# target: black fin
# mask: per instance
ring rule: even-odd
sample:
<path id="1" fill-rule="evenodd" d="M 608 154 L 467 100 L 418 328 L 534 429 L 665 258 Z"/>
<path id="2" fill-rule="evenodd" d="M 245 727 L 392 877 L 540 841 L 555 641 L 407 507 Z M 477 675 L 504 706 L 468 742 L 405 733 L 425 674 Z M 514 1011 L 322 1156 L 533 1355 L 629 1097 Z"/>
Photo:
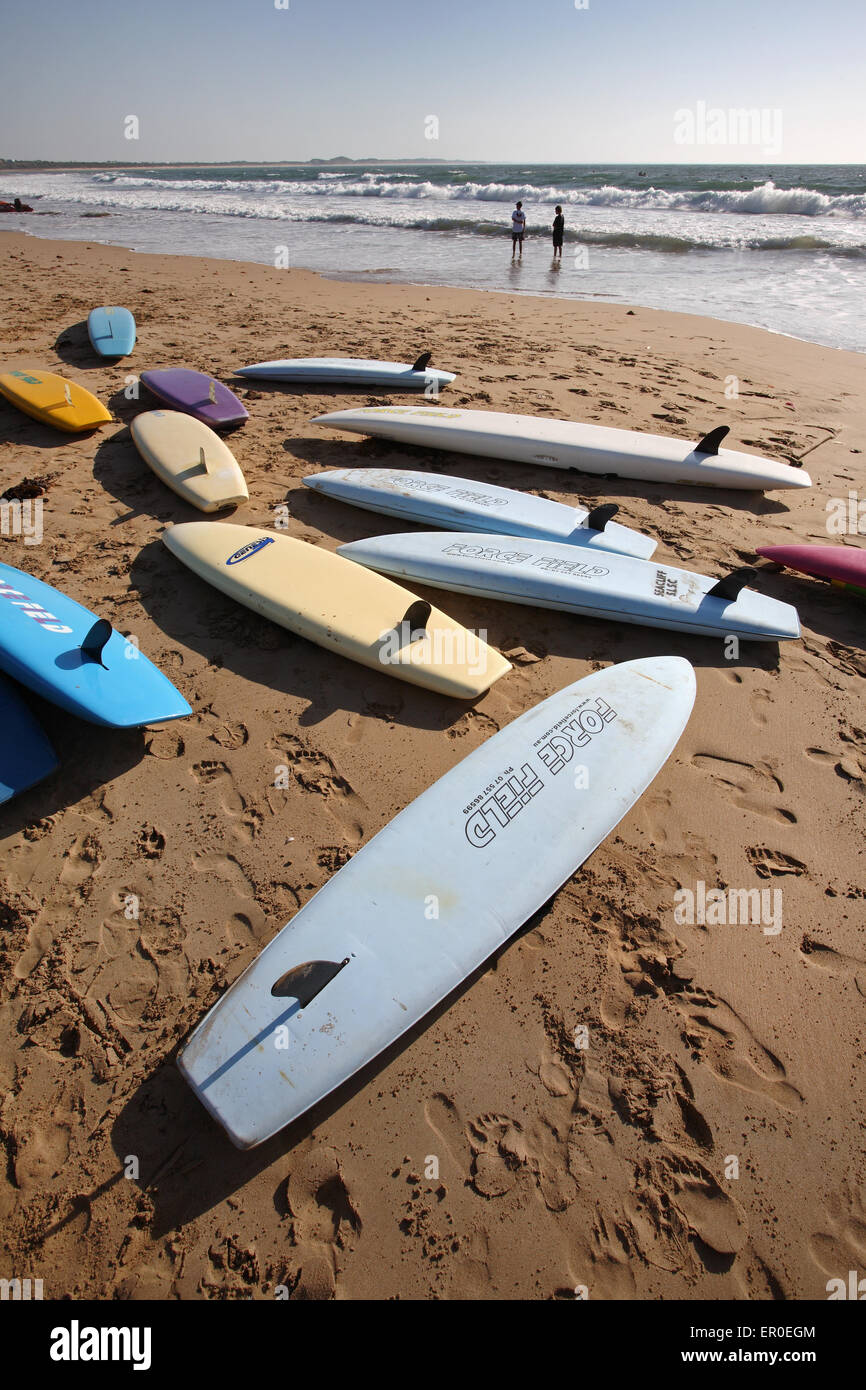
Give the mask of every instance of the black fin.
<path id="1" fill-rule="evenodd" d="M 431 605 L 426 601 L 418 599 L 409 606 L 402 620 L 403 624 L 408 622 L 410 631 L 410 640 L 415 640 L 425 634 L 428 620 L 432 611 Z"/>
<path id="2" fill-rule="evenodd" d="M 590 511 L 586 519 L 585 525 L 590 529 L 600 532 L 604 530 L 607 524 L 619 510 L 618 504 L 609 503 L 597 506 Z"/>
<path id="3" fill-rule="evenodd" d="M 718 455 L 719 445 L 730 431 L 730 426 L 720 426 L 706 433 L 695 446 L 694 452 L 713 456 Z"/>
<path id="4" fill-rule="evenodd" d="M 98 619 L 88 632 L 81 644 L 81 649 L 86 657 L 108 669 L 102 659 L 102 653 L 112 634 L 112 625 L 105 619 Z"/>
<path id="5" fill-rule="evenodd" d="M 423 352 L 414 363 L 412 369 L 414 371 L 421 372 L 425 371 L 431 360 L 432 356 L 432 352 Z"/>
<path id="6" fill-rule="evenodd" d="M 750 567 L 746 567 L 735 570 L 720 580 L 707 592 L 707 596 L 714 596 L 736 600 L 741 590 L 752 582 L 756 577 L 756 570 Z"/>
<path id="7" fill-rule="evenodd" d="M 349 962 L 348 957 L 339 962 L 324 960 L 306 962 L 291 969 L 278 979 L 271 988 L 271 995 L 277 997 L 296 998 L 301 1008 L 306 1007 L 335 977 Z"/>

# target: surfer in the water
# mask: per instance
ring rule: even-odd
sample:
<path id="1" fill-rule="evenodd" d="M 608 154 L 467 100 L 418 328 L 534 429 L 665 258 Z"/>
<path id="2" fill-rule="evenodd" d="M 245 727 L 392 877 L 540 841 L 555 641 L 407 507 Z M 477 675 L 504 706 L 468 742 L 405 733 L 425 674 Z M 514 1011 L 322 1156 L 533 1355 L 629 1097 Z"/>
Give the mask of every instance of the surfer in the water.
<path id="1" fill-rule="evenodd" d="M 514 210 L 511 215 L 512 229 L 512 259 L 514 259 L 516 249 L 519 245 L 519 255 L 522 259 L 523 241 L 525 231 L 526 217 L 522 209 L 522 202 L 518 201 Z"/>
<path id="2" fill-rule="evenodd" d="M 553 243 L 553 254 L 554 258 L 562 256 L 562 252 L 564 235 L 564 217 L 562 213 L 562 207 L 558 204 L 555 209 L 555 217 L 552 225 Z"/>

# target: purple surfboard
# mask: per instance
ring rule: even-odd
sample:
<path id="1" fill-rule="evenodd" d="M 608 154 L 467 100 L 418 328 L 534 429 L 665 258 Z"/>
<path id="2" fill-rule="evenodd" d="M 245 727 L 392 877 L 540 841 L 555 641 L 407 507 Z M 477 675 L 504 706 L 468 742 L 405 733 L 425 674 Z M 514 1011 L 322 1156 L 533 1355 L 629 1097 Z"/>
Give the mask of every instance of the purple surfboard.
<path id="1" fill-rule="evenodd" d="M 841 544 L 824 546 L 820 545 L 793 544 L 758 548 L 756 553 L 774 562 L 813 576 L 866 589 L 866 548 L 858 548 Z"/>
<path id="2" fill-rule="evenodd" d="M 227 386 L 206 374 L 187 368 L 171 368 L 143 371 L 139 376 L 149 390 L 168 406 L 189 414 L 213 428 L 218 428 L 242 423 L 248 419 L 248 412 L 242 403 Z"/>

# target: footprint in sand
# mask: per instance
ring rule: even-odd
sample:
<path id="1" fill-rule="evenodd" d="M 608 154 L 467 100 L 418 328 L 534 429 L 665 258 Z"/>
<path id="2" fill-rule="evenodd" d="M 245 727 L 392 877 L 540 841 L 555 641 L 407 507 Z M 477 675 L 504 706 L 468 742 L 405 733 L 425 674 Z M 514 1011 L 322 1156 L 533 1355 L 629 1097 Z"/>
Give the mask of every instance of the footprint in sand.
<path id="1" fill-rule="evenodd" d="M 299 786 L 322 797 L 350 843 L 359 844 L 364 837 L 363 820 L 364 803 L 348 782 L 338 771 L 330 756 L 323 751 L 307 748 L 298 736 L 287 733 L 278 733 L 268 746 L 291 770 Z"/>
<path id="2" fill-rule="evenodd" d="M 284 1209 L 292 1224 L 292 1270 L 280 1280 L 290 1286 L 292 1300 L 328 1300 L 334 1296 L 338 1255 L 350 1248 L 362 1229 L 362 1220 L 342 1171 L 336 1151 L 329 1147 L 312 1146 L 301 1152 L 295 1150 L 293 1169 L 282 1191 L 278 1189 L 273 1202 L 278 1210 Z"/>
<path id="3" fill-rule="evenodd" d="M 767 799 L 785 791 L 784 785 L 769 764 L 761 762 L 751 763 L 734 760 L 713 753 L 697 753 L 691 758 L 692 765 L 707 773 L 714 782 L 723 788 L 735 806 L 784 824 L 796 823 L 797 817 L 793 812 L 783 807 L 770 805 Z"/>
<path id="4" fill-rule="evenodd" d="M 471 1156 L 467 1142 L 465 1130 L 453 1100 L 443 1092 L 437 1092 L 424 1105 L 425 1120 L 441 1145 L 454 1173 L 465 1176 L 469 1170 Z M 443 1166 L 441 1162 L 442 1154 L 438 1154 L 441 1173 Z"/>
<path id="5" fill-rule="evenodd" d="M 858 759 L 849 753 L 841 758 L 831 752 L 815 747 L 806 749 L 806 755 L 812 760 L 824 766 L 833 768 L 837 775 L 844 780 L 861 782 L 866 780 L 866 772 Z"/>
<path id="6" fill-rule="evenodd" d="M 488 1199 L 504 1195 L 515 1185 L 522 1169 L 532 1175 L 545 1206 L 552 1212 L 562 1212 L 575 1200 L 577 1186 L 567 1167 L 567 1141 L 553 1123 L 541 1116 L 526 1133 L 520 1124 L 507 1116 L 486 1113 L 466 1125 L 467 1138 L 472 1151 L 471 1184 L 475 1191 Z"/>
<path id="7" fill-rule="evenodd" d="M 149 755 L 161 760 L 172 760 L 183 756 L 185 752 L 185 743 L 178 731 L 168 728 L 156 730 L 147 743 L 146 750 Z"/>
<path id="8" fill-rule="evenodd" d="M 73 844 L 66 853 L 60 876 L 60 882 L 65 885 L 80 889 L 96 872 L 103 857 L 103 852 L 98 838 L 90 831 L 77 837 Z"/>
<path id="9" fill-rule="evenodd" d="M 855 1282 L 859 1285 L 866 1274 L 866 1187 L 858 1180 L 846 1181 L 839 1192 L 831 1195 L 826 1204 L 826 1218 L 823 1229 L 813 1233 L 808 1241 L 811 1258 L 820 1271 L 821 1289 L 810 1296 L 825 1297 L 828 1293 L 826 1276 L 843 1281 L 845 1295 L 850 1298 L 850 1271 L 855 1271 Z M 856 1292 L 859 1300 L 866 1294 L 866 1281 Z"/>
<path id="10" fill-rule="evenodd" d="M 216 877 L 230 888 L 241 898 L 254 898 L 254 888 L 235 856 L 216 853 L 197 853 L 193 855 L 191 863 L 196 872 Z"/>
<path id="11" fill-rule="evenodd" d="M 799 949 L 804 959 L 809 966 L 827 971 L 831 975 L 846 979 L 852 979 L 861 995 L 866 996 L 866 961 L 837 951 L 816 941 L 808 936 L 804 936 Z"/>
<path id="12" fill-rule="evenodd" d="M 232 750 L 240 748 L 248 742 L 249 735 L 246 726 L 240 722 L 234 723 L 225 720 L 217 726 L 209 736 L 210 740 L 215 742 L 221 747 Z"/>
<path id="13" fill-rule="evenodd" d="M 657 1190 L 667 1193 L 695 1243 L 698 1255 L 707 1267 L 718 1269 L 719 1265 L 712 1255 L 722 1257 L 723 1262 L 733 1260 L 748 1240 L 748 1223 L 742 1207 L 719 1183 L 712 1172 L 701 1163 L 682 1154 L 664 1156 L 647 1163 L 645 1172 Z"/>
<path id="14" fill-rule="evenodd" d="M 765 1096 L 784 1109 L 793 1110 L 804 1100 L 801 1094 L 787 1079 L 786 1070 L 779 1058 L 760 1042 L 746 1023 L 725 1000 L 708 992 L 696 991 L 671 996 L 678 1009 L 689 1022 L 684 1036 L 699 1060 L 704 1062 L 717 1078 L 752 1093 Z"/>
<path id="15" fill-rule="evenodd" d="M 760 878 L 767 878 L 789 875 L 799 876 L 808 873 L 807 865 L 792 856 L 762 846 L 746 848 L 746 856 Z"/>
<path id="16" fill-rule="evenodd" d="M 248 808 L 247 803 L 236 787 L 233 775 L 225 762 L 206 760 L 195 765 L 191 771 L 201 785 L 215 788 L 218 792 L 222 809 L 229 821 L 233 832 L 239 839 L 248 841 L 254 838 L 260 829 L 264 821 L 262 814 L 254 809 Z"/>
<path id="17" fill-rule="evenodd" d="M 140 853 L 145 857 L 151 859 L 160 859 L 164 853 L 166 842 L 164 835 L 153 826 L 145 824 L 139 832 L 138 841 Z"/>

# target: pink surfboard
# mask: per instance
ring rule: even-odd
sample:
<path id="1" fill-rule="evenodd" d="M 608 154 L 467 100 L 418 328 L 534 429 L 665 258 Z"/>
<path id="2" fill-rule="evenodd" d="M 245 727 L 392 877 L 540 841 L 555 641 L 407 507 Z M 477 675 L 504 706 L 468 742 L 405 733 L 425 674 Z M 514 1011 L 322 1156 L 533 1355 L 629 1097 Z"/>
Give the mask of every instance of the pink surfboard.
<path id="1" fill-rule="evenodd" d="M 840 544 L 824 546 L 820 545 L 794 544 L 758 548 L 756 553 L 776 563 L 802 572 L 811 576 L 866 589 L 866 549 Z"/>

